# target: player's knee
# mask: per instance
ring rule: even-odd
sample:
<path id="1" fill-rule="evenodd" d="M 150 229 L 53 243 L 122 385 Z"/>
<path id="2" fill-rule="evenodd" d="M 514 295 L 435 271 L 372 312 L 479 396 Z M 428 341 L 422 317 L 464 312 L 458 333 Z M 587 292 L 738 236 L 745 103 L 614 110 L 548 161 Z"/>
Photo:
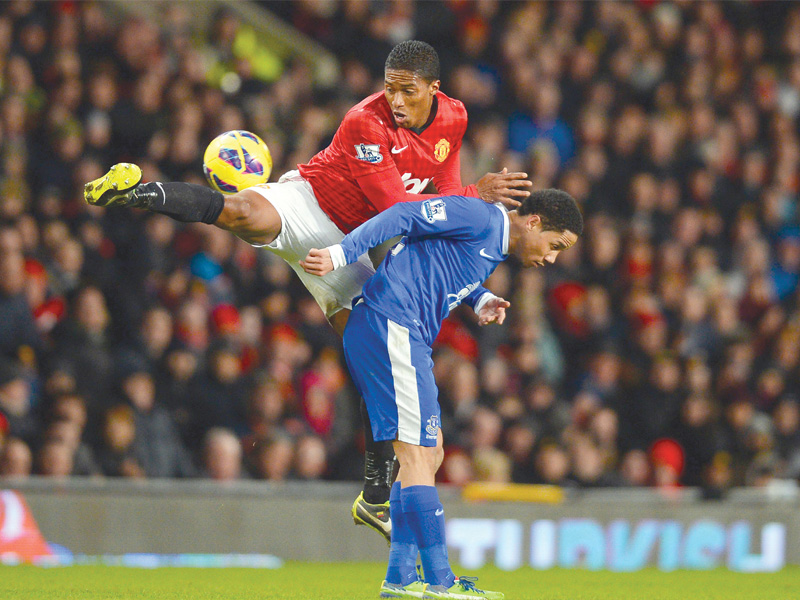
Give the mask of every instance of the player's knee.
<path id="1" fill-rule="evenodd" d="M 394 444 L 398 460 L 403 468 L 418 474 L 429 473 L 435 473 L 437 460 L 438 448 L 434 448 L 407 444 L 401 444 L 398 449 L 398 444 Z"/>
<path id="2" fill-rule="evenodd" d="M 226 196 L 223 212 L 218 220 L 217 225 L 234 233 L 251 243 L 267 244 L 273 241 L 280 232 L 282 223 L 280 216 L 277 211 L 268 200 L 259 193 L 249 190 L 244 190 L 238 193 Z"/>
<path id="3" fill-rule="evenodd" d="M 239 192 L 225 197 L 225 211 L 232 221 L 241 223 L 245 223 L 252 219 L 253 211 L 253 207 L 249 197 L 242 192 Z"/>
<path id="4" fill-rule="evenodd" d="M 435 472 L 437 472 L 441 465 L 444 459 L 443 438 L 443 433 L 440 427 L 437 436 L 437 444 L 435 448 L 436 451 L 435 456 Z"/>

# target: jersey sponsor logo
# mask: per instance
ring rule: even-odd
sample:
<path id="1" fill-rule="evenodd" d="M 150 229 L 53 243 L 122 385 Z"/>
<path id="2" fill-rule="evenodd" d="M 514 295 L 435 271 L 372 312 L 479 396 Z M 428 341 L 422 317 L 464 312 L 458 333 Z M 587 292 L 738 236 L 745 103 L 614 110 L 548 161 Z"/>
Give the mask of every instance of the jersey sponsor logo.
<path id="1" fill-rule="evenodd" d="M 481 284 L 478 282 L 474 282 L 469 284 L 465 287 L 455 294 L 448 294 L 449 310 L 451 311 L 457 307 L 462 301 L 462 300 L 478 287 Z"/>
<path id="2" fill-rule="evenodd" d="M 404 173 L 401 177 L 407 193 L 414 194 L 418 194 L 423 192 L 427 186 L 431 178 L 420 179 L 418 178 L 413 178 L 411 173 Z"/>
<path id="3" fill-rule="evenodd" d="M 437 415 L 433 415 L 427 420 L 427 424 L 425 429 L 427 433 L 426 438 L 429 439 L 436 439 L 437 437 L 439 426 L 439 419 Z"/>
<path id="4" fill-rule="evenodd" d="M 447 221 L 445 202 L 441 199 L 435 199 L 433 200 L 427 200 L 422 203 L 421 208 L 421 212 L 424 218 L 431 224 L 435 221 Z"/>
<path id="5" fill-rule="evenodd" d="M 436 144 L 434 148 L 434 155 L 436 159 L 440 162 L 444 162 L 448 156 L 450 152 L 451 146 L 448 140 L 441 138 Z"/>
<path id="6" fill-rule="evenodd" d="M 357 155 L 356 158 L 373 164 L 379 163 L 383 161 L 383 157 L 380 151 L 380 146 L 377 144 L 362 144 L 364 143 L 355 145 Z"/>
<path id="7" fill-rule="evenodd" d="M 395 146 L 394 145 L 391 149 L 391 153 L 394 154 L 398 154 L 400 153 L 408 147 L 408 145 L 404 146 L 399 148 Z"/>
<path id="8" fill-rule="evenodd" d="M 479 253 L 482 257 L 492 260 L 495 258 L 487 253 L 486 254 L 486 249 L 485 247 L 481 249 Z"/>

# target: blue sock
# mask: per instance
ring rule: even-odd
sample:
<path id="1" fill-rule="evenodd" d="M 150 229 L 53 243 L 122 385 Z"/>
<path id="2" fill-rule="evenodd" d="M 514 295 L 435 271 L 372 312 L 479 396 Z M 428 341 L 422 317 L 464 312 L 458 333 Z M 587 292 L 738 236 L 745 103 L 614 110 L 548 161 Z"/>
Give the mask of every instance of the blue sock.
<path id="1" fill-rule="evenodd" d="M 431 486 L 411 486 L 401 489 L 401 499 L 406 520 L 415 537 L 420 552 L 422 565 L 426 582 L 432 585 L 442 585 L 449 589 L 456 579 L 449 565 L 445 536 L 445 525 L 444 512 L 435 487 Z"/>
<path id="2" fill-rule="evenodd" d="M 390 497 L 390 513 L 392 522 L 391 539 L 391 545 L 386 579 L 388 583 L 400 584 L 404 586 L 416 580 L 416 563 L 418 548 L 415 536 L 409 527 L 408 521 L 403 511 L 401 500 L 401 482 L 395 482 L 391 488 Z"/>

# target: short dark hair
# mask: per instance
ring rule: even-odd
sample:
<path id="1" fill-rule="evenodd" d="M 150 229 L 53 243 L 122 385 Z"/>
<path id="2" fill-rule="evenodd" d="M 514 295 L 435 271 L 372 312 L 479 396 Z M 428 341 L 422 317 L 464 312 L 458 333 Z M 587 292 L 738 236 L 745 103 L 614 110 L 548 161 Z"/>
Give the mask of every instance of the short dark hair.
<path id="1" fill-rule="evenodd" d="M 522 205 L 517 209 L 519 214 L 524 215 L 537 214 L 541 219 L 543 230 L 563 232 L 569 231 L 579 236 L 583 233 L 583 218 L 576 201 L 571 195 L 561 190 L 551 189 L 533 191 L 530 196 L 523 200 Z"/>
<path id="2" fill-rule="evenodd" d="M 385 70 L 403 70 L 413 72 L 426 82 L 430 83 L 440 78 L 440 66 L 438 54 L 434 48 L 425 42 L 414 40 L 409 40 L 397 44 L 390 53 L 385 62 Z"/>

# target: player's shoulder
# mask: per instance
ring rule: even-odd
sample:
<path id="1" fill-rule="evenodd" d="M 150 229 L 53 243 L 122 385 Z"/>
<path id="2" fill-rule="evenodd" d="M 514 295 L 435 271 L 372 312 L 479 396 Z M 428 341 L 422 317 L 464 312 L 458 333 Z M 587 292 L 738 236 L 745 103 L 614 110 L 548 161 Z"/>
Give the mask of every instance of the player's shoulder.
<path id="1" fill-rule="evenodd" d="M 501 204 L 488 202 L 480 198 L 472 196 L 460 196 L 453 196 L 465 212 L 471 215 L 474 222 L 478 227 L 480 222 L 487 224 L 491 222 L 502 223 L 507 217 L 507 211 Z"/>
<path id="2" fill-rule="evenodd" d="M 344 117 L 338 129 L 338 135 L 344 140 L 349 140 L 354 143 L 368 141 L 372 143 L 380 143 L 389 135 L 389 131 L 392 124 L 390 113 L 381 106 L 381 100 L 385 105 L 385 97 L 383 93 L 379 92 L 364 99 L 348 111 Z"/>
<path id="3" fill-rule="evenodd" d="M 490 230 L 497 230 L 501 225 L 503 218 L 497 207 L 478 198 L 460 195 L 451 195 L 432 200 L 433 204 L 442 203 L 440 207 L 432 206 L 430 211 L 437 214 L 439 219 L 452 221 L 461 229 L 477 239 Z M 427 217 L 424 207 L 422 215 Z"/>
<path id="4" fill-rule="evenodd" d="M 490 203 L 488 203 L 481 199 L 476 197 L 459 195 L 440 196 L 439 200 L 449 206 L 458 207 L 458 209 L 467 213 L 475 215 L 480 214 L 488 217 L 496 212 L 496 207 Z"/>
<path id="5" fill-rule="evenodd" d="M 439 104 L 439 111 L 443 111 L 448 117 L 455 119 L 467 119 L 467 111 L 464 103 L 457 99 L 448 96 L 440 90 L 437 94 L 437 100 Z"/>
<path id="6" fill-rule="evenodd" d="M 391 116 L 383 92 L 377 92 L 362 100 L 348 111 L 343 119 L 343 123 L 374 122 L 383 124 Z"/>

